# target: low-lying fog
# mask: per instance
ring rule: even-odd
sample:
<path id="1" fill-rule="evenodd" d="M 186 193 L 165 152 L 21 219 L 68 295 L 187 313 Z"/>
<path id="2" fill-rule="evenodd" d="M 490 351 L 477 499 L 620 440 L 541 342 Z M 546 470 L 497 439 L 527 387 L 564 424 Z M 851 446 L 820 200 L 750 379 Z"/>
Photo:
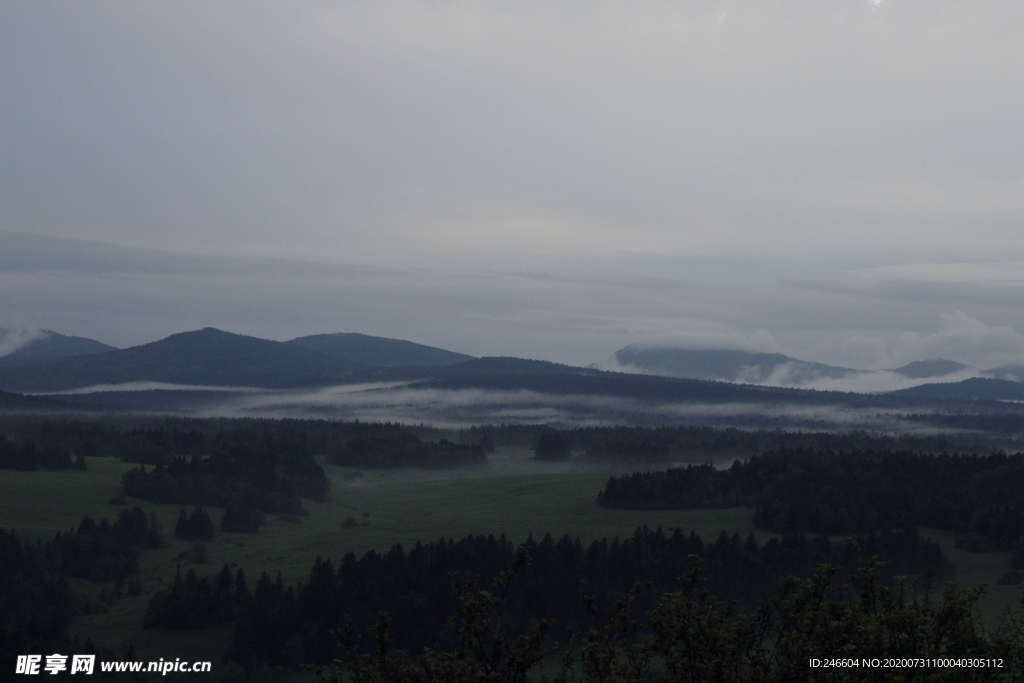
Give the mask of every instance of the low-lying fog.
<path id="1" fill-rule="evenodd" d="M 837 402 L 816 404 L 668 402 L 619 397 L 570 394 L 545 394 L 524 390 L 510 391 L 416 387 L 405 383 L 375 383 L 292 390 L 264 390 L 249 388 L 243 390 L 149 383 L 135 383 L 116 387 L 91 387 L 91 397 L 103 399 L 95 404 L 131 406 L 137 411 L 187 413 L 205 417 L 261 417 L 315 418 L 432 425 L 447 428 L 460 428 L 478 424 L 521 423 L 552 423 L 577 426 L 623 424 L 655 426 L 693 424 L 742 427 L 829 430 L 861 429 L 894 433 L 932 433 L 936 427 L 906 419 L 911 414 L 933 413 L 932 409 L 901 410 L 867 404 L 852 406 Z M 90 394 L 77 389 L 76 397 L 87 398 Z"/>
<path id="2" fill-rule="evenodd" d="M 776 366 L 766 376 L 759 372 L 760 368 L 753 368 L 746 374 L 739 372 L 739 378 L 724 377 L 713 377 L 715 381 L 785 388 L 814 389 L 812 390 L 864 393 L 881 393 L 900 390 L 937 382 L 948 383 L 958 382 L 975 377 L 994 377 L 994 373 L 968 368 L 938 377 L 912 378 L 891 370 L 861 370 L 851 371 L 845 376 L 837 377 L 822 373 L 815 375 L 808 372 L 803 363 L 797 361 Z M 599 364 L 600 369 L 639 374 L 660 374 L 649 369 L 614 362 L 614 357 Z"/>

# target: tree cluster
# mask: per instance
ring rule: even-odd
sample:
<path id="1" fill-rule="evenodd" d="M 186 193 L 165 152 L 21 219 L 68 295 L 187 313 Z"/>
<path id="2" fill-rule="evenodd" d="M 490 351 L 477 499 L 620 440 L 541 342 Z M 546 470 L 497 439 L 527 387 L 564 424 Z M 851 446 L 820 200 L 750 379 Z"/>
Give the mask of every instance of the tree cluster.
<path id="1" fill-rule="evenodd" d="M 842 454 L 828 451 L 784 450 L 753 457 L 722 471 L 706 465 L 611 477 L 597 498 L 600 506 L 629 509 L 689 509 L 743 506 L 756 508 L 754 522 L 757 527 L 783 533 L 821 533 L 838 535 L 898 528 L 910 525 L 947 529 L 988 539 L 994 548 L 1009 549 L 1024 533 L 1024 455 L 924 455 L 908 452 L 883 452 L 867 451 Z"/>
<path id="2" fill-rule="evenodd" d="M 210 541 L 214 538 L 215 529 L 212 519 L 201 507 L 196 506 L 190 514 L 181 509 L 175 528 L 175 536 L 181 540 L 190 541 Z"/>
<path id="3" fill-rule="evenodd" d="M 64 575 L 98 582 L 125 580 L 129 575 L 137 573 L 140 555 L 143 550 L 162 547 L 162 538 L 159 522 L 153 515 L 147 516 L 139 507 L 122 510 L 114 524 L 103 518 L 98 524 L 92 517 L 85 517 L 74 531 L 58 534 L 50 546 L 59 560 L 57 567 Z"/>
<path id="4" fill-rule="evenodd" d="M 221 530 L 228 533 L 257 533 L 264 520 L 264 516 L 261 511 L 238 503 L 230 503 L 225 508 L 221 522 Z"/>
<path id="5" fill-rule="evenodd" d="M 568 441 L 563 434 L 557 431 L 552 430 L 541 432 L 538 436 L 533 447 L 534 457 L 539 460 L 554 461 L 565 461 L 571 459 L 571 451 Z"/>
<path id="6" fill-rule="evenodd" d="M 455 443 L 442 438 L 438 441 L 424 441 L 410 431 L 398 425 L 384 424 L 363 424 L 352 426 L 356 434 L 338 446 L 327 458 L 333 464 L 366 469 L 404 467 L 449 468 L 485 464 L 487 457 L 483 446 L 478 443 L 466 444 Z"/>
<path id="7" fill-rule="evenodd" d="M 157 465 L 147 472 L 144 464 L 123 474 L 123 488 L 125 495 L 163 503 L 182 503 L 223 507 L 231 505 L 257 509 L 269 513 L 304 514 L 300 497 L 321 501 L 327 498 L 330 484 L 322 468 L 311 455 L 305 443 L 300 440 L 277 440 L 256 432 L 235 432 L 232 439 L 222 443 L 210 457 L 174 458 L 168 465 Z"/>
<path id="8" fill-rule="evenodd" d="M 40 447 L 33 443 L 25 443 L 20 445 L 0 434 L 0 469 L 9 469 L 26 471 L 70 469 L 86 470 L 85 460 L 81 452 L 74 458 L 69 450 L 56 446 Z"/>
<path id="9" fill-rule="evenodd" d="M 947 569 L 939 547 L 911 531 L 862 537 L 858 540 L 832 544 L 826 537 L 789 536 L 760 544 L 751 536 L 745 539 L 723 533 L 714 542 L 706 543 L 696 535 L 643 528 L 627 539 L 600 540 L 587 546 L 566 536 L 556 541 L 549 535 L 539 541 L 531 539 L 518 548 L 505 538 L 478 536 L 416 545 L 407 551 L 398 545 L 383 554 L 371 551 L 359 558 L 350 553 L 336 567 L 329 561 L 316 561 L 306 582 L 290 587 L 263 574 L 239 615 L 230 656 L 244 665 L 294 665 L 299 662 L 328 662 L 340 654 L 332 632 L 344 624 L 348 613 L 355 629 L 366 633 L 380 611 L 390 614 L 392 640 L 401 648 L 450 647 L 458 640 L 447 619 L 453 606 L 449 589 L 452 573 L 493 576 L 507 568 L 519 553 L 531 559 L 520 570 L 506 600 L 504 621 L 517 634 L 526 633 L 539 619 L 551 620 L 558 635 L 584 631 L 592 625 L 592 610 L 607 610 L 640 579 L 654 586 L 640 603 L 652 607 L 659 592 L 669 590 L 696 557 L 706 566 L 700 586 L 727 600 L 737 600 L 751 610 L 758 601 L 773 594 L 783 577 L 793 574 L 806 576 L 822 562 L 852 566 L 865 554 L 888 557 L 887 576 Z"/>

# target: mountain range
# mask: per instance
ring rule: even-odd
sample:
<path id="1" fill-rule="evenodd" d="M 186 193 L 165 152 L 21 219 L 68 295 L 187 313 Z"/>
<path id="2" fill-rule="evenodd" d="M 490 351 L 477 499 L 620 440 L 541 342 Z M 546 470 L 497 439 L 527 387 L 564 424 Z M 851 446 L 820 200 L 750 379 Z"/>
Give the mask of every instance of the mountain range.
<path id="1" fill-rule="evenodd" d="M 0 342 L 21 344 L 0 359 L 0 391 L 27 393 L 59 393 L 91 387 L 108 391 L 178 387 L 230 389 L 286 389 L 379 381 L 416 382 L 418 386 L 535 391 L 541 393 L 607 394 L 641 399 L 758 400 L 774 397 L 800 401 L 801 388 L 814 388 L 814 382 L 856 379 L 868 371 L 803 361 L 782 354 L 734 350 L 628 346 L 613 354 L 614 366 L 584 368 L 513 358 L 481 358 L 407 341 L 352 333 L 319 334 L 278 342 L 208 328 L 173 335 L 154 342 L 120 350 L 93 340 L 44 331 L 20 338 L 11 331 L 0 333 Z M 989 377 L 963 377 L 978 371 L 947 359 L 917 361 L 887 372 L 917 384 L 891 394 L 913 399 L 1024 400 L 1024 384 L 1017 381 L 1012 367 L 988 371 Z"/>

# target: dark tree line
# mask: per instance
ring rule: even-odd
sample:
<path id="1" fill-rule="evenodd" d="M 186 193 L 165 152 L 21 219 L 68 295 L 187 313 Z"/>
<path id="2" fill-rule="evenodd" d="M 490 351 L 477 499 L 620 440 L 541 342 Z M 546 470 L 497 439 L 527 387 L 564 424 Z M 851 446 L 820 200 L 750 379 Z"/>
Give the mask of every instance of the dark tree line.
<path id="1" fill-rule="evenodd" d="M 252 509 L 270 513 L 304 514 L 301 497 L 323 502 L 327 497 L 330 484 L 322 468 L 315 460 L 302 440 L 274 439 L 262 433 L 236 433 L 231 440 L 226 442 L 209 457 L 176 458 L 166 465 L 158 465 L 147 471 L 143 465 L 123 474 L 123 490 L 126 495 L 162 503 L 190 504 Z"/>
<path id="2" fill-rule="evenodd" d="M 215 529 L 212 519 L 201 507 L 197 506 L 190 514 L 181 509 L 175 528 L 175 536 L 181 540 L 190 541 L 210 541 L 214 538 Z"/>
<path id="3" fill-rule="evenodd" d="M 86 470 L 86 463 L 81 451 L 74 458 L 70 451 L 59 446 L 50 446 L 40 447 L 33 443 L 19 444 L 0 434 L 0 469 L 9 469 L 26 471 L 70 469 Z"/>
<path id="4" fill-rule="evenodd" d="M 110 457 L 149 464 L 167 462 L 176 455 L 196 455 L 208 453 L 218 428 L 211 424 L 203 425 L 196 421 L 187 424 L 182 421 L 152 420 L 143 426 L 133 421 L 128 424 L 97 420 L 83 421 L 78 420 L 29 417 L 13 418 L 0 418 L 0 433 L 20 442 L 32 444 L 42 449 L 54 448 L 66 450 L 89 457 Z"/>
<path id="5" fill-rule="evenodd" d="M 722 471 L 707 465 L 611 477 L 598 496 L 599 506 L 630 509 L 688 509 L 742 506 L 756 508 L 754 522 L 757 527 L 783 533 L 847 534 L 897 528 L 909 525 L 947 529 L 989 540 L 993 548 L 1010 549 L 1024 534 L 1024 455 L 924 455 L 907 452 L 872 452 L 839 453 L 804 450 L 785 450 L 753 457 Z"/>
<path id="6" fill-rule="evenodd" d="M 772 595 L 785 575 L 807 575 L 822 562 L 854 567 L 859 557 L 877 555 L 887 558 L 886 576 L 947 570 L 947 565 L 937 545 L 912 531 L 866 536 L 843 543 L 831 543 L 826 537 L 788 536 L 760 544 L 751 536 L 745 539 L 723 533 L 709 544 L 696 535 L 643 528 L 627 539 L 600 540 L 587 546 L 566 536 L 556 541 L 549 535 L 540 540 L 530 539 L 518 549 L 505 538 L 477 536 L 416 545 L 408 550 L 396 545 L 386 553 L 347 554 L 338 565 L 318 559 L 305 582 L 291 587 L 264 574 L 249 593 L 243 578 L 224 567 L 217 577 L 178 576 L 173 587 L 153 597 L 147 613 L 147 624 L 181 628 L 221 623 L 230 617 L 238 619 L 230 657 L 247 667 L 299 664 L 304 661 L 327 662 L 340 654 L 333 632 L 344 624 L 349 613 L 357 630 L 366 633 L 381 610 L 391 615 L 391 635 L 397 646 L 407 649 L 451 646 L 457 637 L 447 620 L 452 608 L 451 577 L 454 572 L 490 577 L 502 573 L 519 554 L 529 556 L 530 562 L 520 569 L 507 601 L 506 623 L 522 634 L 540 619 L 554 620 L 556 634 L 587 630 L 592 623 L 591 608 L 607 610 L 639 580 L 651 582 L 653 589 L 641 602 L 648 607 L 662 590 L 670 590 L 696 557 L 705 565 L 701 587 L 752 608 L 758 600 Z"/>
<path id="7" fill-rule="evenodd" d="M 498 444 L 522 447 L 534 447 L 543 434 L 554 432 L 562 436 L 571 451 L 581 452 L 580 461 L 598 463 L 618 463 L 639 465 L 672 462 L 702 463 L 721 455 L 744 457 L 782 449 L 811 449 L 837 452 L 878 451 L 909 451 L 923 453 L 939 453 L 964 449 L 965 442 L 949 436 L 926 437 L 907 435 L 896 437 L 858 431 L 842 432 L 795 432 L 690 426 L 672 427 L 591 427 L 555 430 L 541 425 L 480 425 L 460 431 L 460 441 L 475 443 L 486 437 Z M 1014 415 L 1019 433 L 1021 417 Z"/>
<path id="8" fill-rule="evenodd" d="M 353 440 L 376 439 L 386 435 L 399 440 L 412 436 L 426 444 L 447 440 L 453 446 L 480 445 L 485 452 L 495 444 L 461 438 L 461 433 L 422 426 L 412 427 L 388 423 L 342 422 L 321 420 L 197 418 L 114 418 L 84 421 L 69 419 L 0 416 L 0 433 L 21 444 L 32 444 L 39 448 L 58 448 L 89 457 L 110 457 L 147 465 L 167 465 L 177 458 L 207 457 L 234 446 L 260 442 L 301 444 L 312 455 L 328 455 L 336 453 Z M 448 447 L 440 449 L 440 459 L 435 454 L 428 466 L 449 466 L 444 460 L 451 456 L 453 466 L 466 459 L 473 461 L 479 458 L 469 450 Z"/>
<path id="9" fill-rule="evenodd" d="M 239 443 L 258 441 L 301 443 L 312 455 L 335 455 L 348 463 L 359 457 L 359 446 L 348 448 L 350 442 L 395 441 L 393 457 L 384 458 L 384 462 L 406 461 L 412 466 L 452 466 L 479 461 L 479 455 L 457 447 L 479 445 L 486 454 L 495 444 L 532 448 L 542 433 L 556 430 L 585 461 L 636 464 L 672 462 L 702 462 L 722 454 L 746 456 L 782 449 L 810 449 L 846 452 L 870 450 L 939 453 L 976 448 L 980 438 L 965 436 L 887 436 L 855 431 L 845 433 L 760 431 L 705 427 L 594 427 L 553 430 L 542 425 L 485 425 L 456 431 L 394 424 L 285 419 L 115 418 L 88 421 L 32 417 L 0 417 L 0 433 L 21 444 L 32 444 L 41 449 L 58 448 L 89 457 L 112 457 L 147 465 L 168 464 L 177 457 L 209 456 Z M 952 421 L 948 426 L 980 429 L 1010 434 L 1020 432 L 1020 415 L 987 414 L 976 416 L 941 416 L 934 419 Z M 428 446 L 416 455 L 415 439 Z M 444 439 L 452 445 L 446 448 L 435 445 Z M 403 449 L 415 452 L 411 458 Z"/>
<path id="10" fill-rule="evenodd" d="M 742 457 L 783 450 L 803 450 L 826 451 L 838 454 L 868 451 L 883 452 L 908 452 L 934 454 L 956 449 L 956 442 L 946 437 L 886 436 L 857 431 L 841 433 L 815 432 L 750 431 L 702 427 L 660 428 L 648 429 L 623 427 L 596 428 L 583 442 L 587 445 L 581 460 L 595 462 L 626 463 L 636 465 L 676 462 L 702 463 L 721 455 Z M 570 441 L 575 435 L 569 431 Z"/>
<path id="11" fill-rule="evenodd" d="M 483 445 L 478 444 L 461 444 L 442 439 L 436 442 L 422 440 L 413 433 L 397 425 L 383 424 L 365 424 L 356 429 L 356 435 L 341 444 L 328 456 L 331 464 L 368 469 L 375 468 L 412 467 L 447 468 L 486 464 L 487 458 Z"/>

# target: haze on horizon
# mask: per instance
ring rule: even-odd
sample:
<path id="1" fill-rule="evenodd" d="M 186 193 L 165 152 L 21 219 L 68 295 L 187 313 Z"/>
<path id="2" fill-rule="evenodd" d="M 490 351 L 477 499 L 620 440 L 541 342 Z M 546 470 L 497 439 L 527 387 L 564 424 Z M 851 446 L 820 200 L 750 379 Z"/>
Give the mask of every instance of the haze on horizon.
<path id="1" fill-rule="evenodd" d="M 803 359 L 860 368 L 883 368 L 938 356 L 980 367 L 1024 362 L 1024 132 L 1024 8 L 1017 2 L 963 3 L 916 0 L 799 2 L 599 3 L 290 3 L 4 3 L 0 14 L 0 327 L 47 328 L 124 347 L 205 325 L 276 339 L 343 329 L 412 340 L 476 355 L 518 355 L 587 365 L 630 343 L 666 341 L 782 352 Z"/>

